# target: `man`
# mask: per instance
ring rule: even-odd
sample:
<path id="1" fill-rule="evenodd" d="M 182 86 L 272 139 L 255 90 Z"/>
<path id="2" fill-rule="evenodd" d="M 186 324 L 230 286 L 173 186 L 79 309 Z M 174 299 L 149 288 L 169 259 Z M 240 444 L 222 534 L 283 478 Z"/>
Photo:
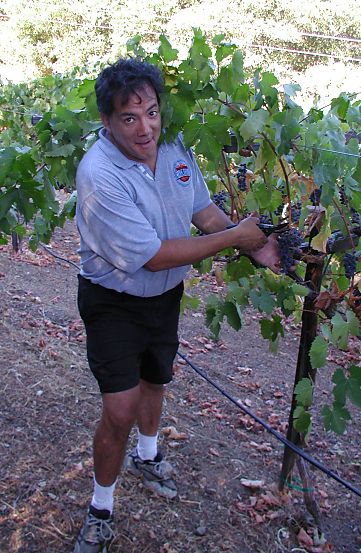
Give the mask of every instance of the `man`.
<path id="1" fill-rule="evenodd" d="M 206 186 L 191 152 L 185 149 L 179 137 L 173 144 L 158 144 L 161 133 L 160 96 L 162 89 L 161 74 L 155 66 L 140 61 L 127 59 L 121 60 L 102 71 L 96 82 L 97 103 L 104 126 L 97 141 L 82 159 L 77 174 L 78 203 L 77 208 L 77 222 L 81 239 L 80 247 L 82 268 L 79 277 L 78 306 L 86 327 L 88 362 L 102 393 L 102 415 L 94 436 L 94 492 L 86 519 L 75 546 L 74 553 L 95 553 L 104 551 L 113 537 L 112 516 L 114 487 L 125 453 L 129 433 L 135 422 L 138 427 L 138 446 L 126 456 L 125 466 L 129 471 L 143 478 L 144 485 L 165 498 L 173 498 L 177 493 L 170 464 L 165 461 L 157 448 L 157 433 L 162 409 L 163 387 L 172 379 L 172 365 L 178 346 L 178 327 L 179 305 L 183 290 L 183 280 L 191 264 L 232 246 L 250 254 L 259 262 L 277 271 L 278 255 L 275 240 L 266 238 L 257 226 L 258 219 L 251 216 L 232 228 L 230 219 L 212 203 Z M 191 223 L 206 234 L 198 237 L 190 237 Z"/>

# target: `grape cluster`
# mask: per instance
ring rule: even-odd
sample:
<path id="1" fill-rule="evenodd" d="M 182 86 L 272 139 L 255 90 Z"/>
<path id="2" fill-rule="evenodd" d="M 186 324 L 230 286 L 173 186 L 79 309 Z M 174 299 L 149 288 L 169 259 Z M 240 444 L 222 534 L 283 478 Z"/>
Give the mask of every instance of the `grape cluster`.
<path id="1" fill-rule="evenodd" d="M 353 294 L 354 298 L 358 298 L 360 299 L 355 299 L 354 302 L 356 307 L 360 307 L 361 305 L 361 293 L 359 289 L 355 286 L 353 289 Z"/>
<path id="2" fill-rule="evenodd" d="M 312 193 L 310 194 L 309 198 L 313 205 L 315 206 L 319 205 L 322 191 L 322 187 L 321 187 L 317 189 L 314 189 Z"/>
<path id="3" fill-rule="evenodd" d="M 299 230 L 295 228 L 291 228 L 279 234 L 278 239 L 280 257 L 282 268 L 282 272 L 287 273 L 295 263 L 294 258 L 294 254 L 302 244 L 303 240 L 302 236 Z"/>
<path id="4" fill-rule="evenodd" d="M 359 213 L 353 208 L 351 208 L 351 215 L 352 219 L 351 219 L 353 224 L 360 226 L 361 226 L 361 217 Z"/>
<path id="5" fill-rule="evenodd" d="M 348 203 L 347 196 L 346 194 L 344 185 L 342 185 L 339 190 L 340 200 L 341 204 L 347 206 Z"/>
<path id="6" fill-rule="evenodd" d="M 291 206 L 291 215 L 292 221 L 298 223 L 300 219 L 301 209 L 301 203 L 297 203 Z"/>
<path id="7" fill-rule="evenodd" d="M 263 214 L 259 217 L 261 225 L 262 224 L 272 225 L 273 223 L 271 217 L 268 215 Z"/>
<path id="8" fill-rule="evenodd" d="M 281 204 L 276 208 L 275 212 L 274 212 L 276 216 L 281 217 L 283 213 L 284 207 L 285 207 L 283 203 Z"/>
<path id="9" fill-rule="evenodd" d="M 345 276 L 350 279 L 353 277 L 356 271 L 357 259 L 357 255 L 356 257 L 355 253 L 351 253 L 347 252 L 344 256 L 343 261 L 343 263 L 345 271 Z"/>
<path id="10" fill-rule="evenodd" d="M 246 178 L 247 170 L 246 165 L 247 164 L 244 163 L 240 164 L 237 171 L 237 175 L 238 189 L 243 192 L 246 191 L 247 187 L 247 183 Z"/>
<path id="11" fill-rule="evenodd" d="M 225 205 L 228 199 L 228 193 L 223 190 L 218 193 L 213 194 L 213 201 L 215 205 L 221 209 L 224 213 L 228 214 L 228 211 Z"/>

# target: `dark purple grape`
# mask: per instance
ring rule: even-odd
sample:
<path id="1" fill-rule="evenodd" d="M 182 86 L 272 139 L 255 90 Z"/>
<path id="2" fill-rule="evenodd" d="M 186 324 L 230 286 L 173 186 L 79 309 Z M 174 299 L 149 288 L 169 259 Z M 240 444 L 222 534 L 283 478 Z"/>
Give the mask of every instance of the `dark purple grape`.
<path id="1" fill-rule="evenodd" d="M 285 204 L 281 204 L 276 208 L 275 213 L 275 215 L 280 217 L 282 214 L 285 206 L 283 205 Z"/>
<path id="2" fill-rule="evenodd" d="M 346 206 L 348 203 L 347 195 L 346 194 L 344 185 L 342 185 L 339 190 L 340 200 L 341 204 Z"/>
<path id="3" fill-rule="evenodd" d="M 229 196 L 227 192 L 223 190 L 218 193 L 213 194 L 213 201 L 215 205 L 221 209 L 224 213 L 229 214 L 229 213 L 225 205 L 227 201 Z"/>
<path id="4" fill-rule="evenodd" d="M 318 188 L 320 189 L 316 189 L 310 194 L 309 198 L 313 205 L 319 205 L 322 191 L 322 187 Z"/>
<path id="5" fill-rule="evenodd" d="M 350 279 L 353 277 L 356 271 L 357 259 L 355 253 L 351 253 L 347 252 L 344 256 L 343 261 L 343 263 L 345 271 L 345 276 Z"/>
<path id="6" fill-rule="evenodd" d="M 361 293 L 359 289 L 355 286 L 353 289 L 353 296 L 360 299 L 355 299 L 354 302 L 355 306 L 358 307 L 361 305 Z"/>
<path id="7" fill-rule="evenodd" d="M 356 225 L 361 226 L 361 217 L 359 213 L 353 208 L 351 208 L 351 214 L 352 220 L 351 218 L 352 223 Z"/>
<path id="8" fill-rule="evenodd" d="M 291 228 L 279 234 L 278 239 L 280 257 L 282 268 L 282 272 L 287 273 L 295 263 L 294 254 L 298 249 L 301 245 L 303 241 L 302 235 L 299 230 L 295 228 Z"/>
<path id="9" fill-rule="evenodd" d="M 273 224 L 271 217 L 268 215 L 263 214 L 259 217 L 261 225 L 262 224 L 271 225 Z"/>
<path id="10" fill-rule="evenodd" d="M 240 164 L 238 168 L 237 175 L 238 189 L 243 192 L 246 191 L 247 187 L 246 174 L 247 176 L 247 168 L 245 163 L 241 164 Z"/>
<path id="11" fill-rule="evenodd" d="M 360 145 L 361 142 L 361 133 L 357 133 L 354 129 L 350 129 L 349 131 L 345 133 L 345 137 L 346 145 L 352 138 L 356 138 L 358 141 Z"/>
<path id="12" fill-rule="evenodd" d="M 301 203 L 297 203 L 291 206 L 291 214 L 292 222 L 294 222 L 298 223 L 300 219 L 301 209 L 302 208 Z"/>

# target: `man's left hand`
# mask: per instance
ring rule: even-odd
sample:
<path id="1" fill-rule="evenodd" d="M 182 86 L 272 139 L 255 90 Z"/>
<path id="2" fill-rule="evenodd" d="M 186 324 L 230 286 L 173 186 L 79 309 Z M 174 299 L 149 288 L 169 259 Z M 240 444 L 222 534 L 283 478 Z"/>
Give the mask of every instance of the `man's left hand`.
<path id="1" fill-rule="evenodd" d="M 276 234 L 271 234 L 268 238 L 267 243 L 261 248 L 255 251 L 249 253 L 250 257 L 257 263 L 266 267 L 268 267 L 277 274 L 279 274 L 281 269 L 281 264 L 280 259 L 279 248 Z"/>

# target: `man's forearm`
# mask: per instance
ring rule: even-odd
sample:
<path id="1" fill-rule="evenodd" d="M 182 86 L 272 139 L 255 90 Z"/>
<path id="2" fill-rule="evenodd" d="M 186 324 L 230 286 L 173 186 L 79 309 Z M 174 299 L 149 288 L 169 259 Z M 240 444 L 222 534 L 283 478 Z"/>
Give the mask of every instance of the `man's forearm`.
<path id="1" fill-rule="evenodd" d="M 213 255 L 226 248 L 231 247 L 235 247 L 241 252 L 247 252 L 261 248 L 267 243 L 267 239 L 257 226 L 258 219 L 250 217 L 242 221 L 237 225 L 229 229 L 203 236 L 167 240 L 163 242 L 156 255 L 151 258 L 144 266 L 151 271 L 157 271 L 190 264 L 194 263 Z"/>
<path id="2" fill-rule="evenodd" d="M 232 222 L 228 216 L 213 203 L 208 206 L 208 207 L 194 215 L 192 222 L 195 226 L 203 232 L 207 234 L 218 232 L 226 229 Z"/>
<path id="3" fill-rule="evenodd" d="M 235 239 L 231 231 L 227 230 L 204 236 L 183 238 L 168 240 L 164 241 L 155 256 L 148 261 L 144 267 L 151 271 L 157 271 L 195 263 L 210 256 L 214 255 L 221 250 L 234 245 Z"/>

